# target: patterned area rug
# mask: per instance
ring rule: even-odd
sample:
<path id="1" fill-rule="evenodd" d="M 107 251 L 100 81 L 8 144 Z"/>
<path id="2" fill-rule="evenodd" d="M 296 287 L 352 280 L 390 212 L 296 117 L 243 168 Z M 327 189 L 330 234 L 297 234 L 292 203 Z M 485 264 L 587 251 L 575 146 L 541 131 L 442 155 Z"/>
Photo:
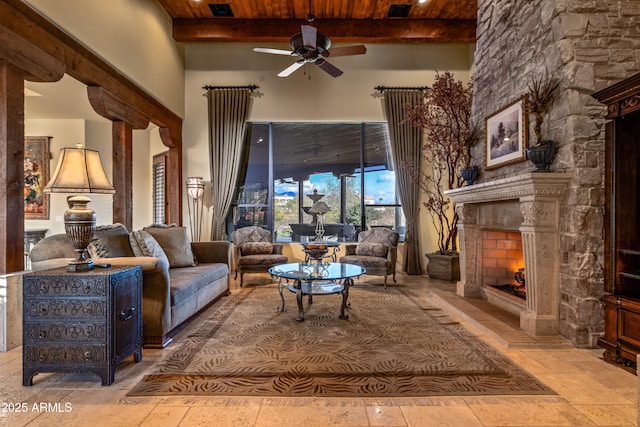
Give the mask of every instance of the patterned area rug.
<path id="1" fill-rule="evenodd" d="M 315 296 L 311 305 L 305 304 L 305 322 L 296 322 L 297 308 L 294 295 L 285 290 L 287 312 L 279 312 L 280 298 L 274 285 L 244 289 L 224 299 L 210 317 L 160 364 L 154 373 L 145 376 L 127 395 L 132 396 L 197 395 L 256 396 L 357 396 L 364 397 L 535 394 L 555 393 L 522 370 L 493 348 L 475 337 L 427 301 L 416 301 L 403 292 L 402 286 L 384 288 L 359 284 L 350 290 L 348 320 L 339 319 L 341 295 Z"/>

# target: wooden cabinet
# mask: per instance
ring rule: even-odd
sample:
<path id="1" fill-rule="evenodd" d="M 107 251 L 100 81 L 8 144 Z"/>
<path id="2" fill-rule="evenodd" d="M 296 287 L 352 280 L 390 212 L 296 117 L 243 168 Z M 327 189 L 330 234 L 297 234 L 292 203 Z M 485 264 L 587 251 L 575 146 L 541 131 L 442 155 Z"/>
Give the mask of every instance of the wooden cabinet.
<path id="1" fill-rule="evenodd" d="M 63 268 L 26 274 L 23 278 L 23 382 L 25 386 L 31 385 L 33 376 L 38 373 L 49 372 L 93 372 L 101 377 L 103 386 L 113 384 L 116 367 L 128 356 L 133 355 L 136 362 L 142 359 L 142 315 L 141 311 L 142 277 L 142 267 L 95 268 L 88 272 L 76 273 L 68 272 Z"/>
<path id="2" fill-rule="evenodd" d="M 640 351 L 640 135 L 640 73 L 594 94 L 594 98 L 607 105 L 607 119 L 611 120 L 606 124 L 605 169 L 605 290 L 608 294 L 603 299 L 605 310 L 605 335 L 597 342 L 605 351 L 604 358 L 608 361 L 636 367 L 636 356 Z"/>

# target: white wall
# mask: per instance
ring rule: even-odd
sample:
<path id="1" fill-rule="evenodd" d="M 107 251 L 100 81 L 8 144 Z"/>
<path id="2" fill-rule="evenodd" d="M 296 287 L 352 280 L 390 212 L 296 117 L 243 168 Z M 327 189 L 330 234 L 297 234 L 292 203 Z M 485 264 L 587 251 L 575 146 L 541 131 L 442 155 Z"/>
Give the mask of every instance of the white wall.
<path id="1" fill-rule="evenodd" d="M 470 78 L 473 46 L 466 44 L 407 44 L 397 45 L 375 44 L 367 45 L 367 54 L 360 56 L 342 57 L 330 59 L 331 63 L 345 71 L 339 78 L 332 78 L 314 65 L 306 65 L 287 78 L 277 77 L 277 73 L 293 62 L 291 57 L 256 53 L 251 50 L 256 44 L 231 43 L 227 44 L 189 44 L 185 46 L 185 59 L 187 68 L 185 80 L 184 160 L 184 176 L 203 176 L 205 180 L 210 180 L 208 153 L 207 108 L 203 85 L 259 85 L 251 114 L 251 121 L 309 121 L 344 122 L 384 121 L 381 101 L 374 88 L 378 86 L 431 86 L 436 71 L 452 71 L 457 79 L 467 82 Z M 429 220 L 423 212 L 421 239 L 423 253 L 437 249 L 433 234 L 428 231 Z M 207 235 L 210 217 L 204 219 L 203 235 Z M 266 47 L 287 48 L 279 44 L 259 45 Z M 186 208 L 183 223 L 188 224 Z"/>
<path id="2" fill-rule="evenodd" d="M 152 166 L 153 140 L 155 135 L 159 139 L 158 127 L 151 125 L 147 130 L 133 130 L 133 184 L 132 197 L 133 203 L 132 208 L 133 222 L 132 226 L 134 230 L 138 230 L 152 223 Z"/>

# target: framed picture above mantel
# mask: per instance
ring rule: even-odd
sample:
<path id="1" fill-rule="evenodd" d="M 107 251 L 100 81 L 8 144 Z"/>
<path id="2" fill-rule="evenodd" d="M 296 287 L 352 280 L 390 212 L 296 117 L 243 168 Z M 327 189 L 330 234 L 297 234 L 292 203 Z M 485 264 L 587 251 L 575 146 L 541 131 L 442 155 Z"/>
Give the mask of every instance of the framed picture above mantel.
<path id="1" fill-rule="evenodd" d="M 521 162 L 526 160 L 526 155 L 528 128 L 528 123 L 526 111 L 526 97 L 522 97 L 511 103 L 487 117 L 485 123 L 486 136 L 485 141 L 485 170 L 495 169 L 510 164 Z"/>
<path id="2" fill-rule="evenodd" d="M 49 178 L 49 169 L 50 153 L 49 148 L 50 137 L 25 137 L 24 148 L 24 211 L 25 219 L 49 219 L 49 195 L 43 193 L 43 189 Z"/>

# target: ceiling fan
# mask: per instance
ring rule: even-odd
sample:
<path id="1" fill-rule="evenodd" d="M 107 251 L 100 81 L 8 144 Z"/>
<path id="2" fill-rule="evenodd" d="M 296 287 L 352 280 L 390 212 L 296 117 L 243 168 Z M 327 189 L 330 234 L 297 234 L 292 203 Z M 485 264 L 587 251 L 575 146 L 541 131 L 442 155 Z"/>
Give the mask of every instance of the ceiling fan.
<path id="1" fill-rule="evenodd" d="M 286 77 L 290 75 L 306 63 L 313 63 L 333 77 L 337 77 L 343 74 L 341 70 L 328 62 L 325 58 L 332 57 L 365 54 L 367 48 L 363 45 L 357 45 L 333 48 L 330 52 L 331 41 L 329 37 L 317 31 L 317 29 L 311 25 L 301 25 L 301 32 L 293 35 L 290 39 L 290 43 L 292 51 L 268 48 L 254 48 L 254 52 L 293 56 L 301 58 L 279 73 L 278 77 Z M 307 21 L 311 22 L 315 19 L 311 13 L 307 17 Z"/>

